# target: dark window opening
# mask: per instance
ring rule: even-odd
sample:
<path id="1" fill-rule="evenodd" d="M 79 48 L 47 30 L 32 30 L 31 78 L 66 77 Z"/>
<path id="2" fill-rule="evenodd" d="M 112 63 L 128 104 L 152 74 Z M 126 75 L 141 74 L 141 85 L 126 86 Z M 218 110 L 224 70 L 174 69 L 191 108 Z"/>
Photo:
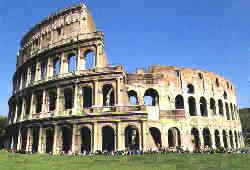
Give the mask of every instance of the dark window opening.
<path id="1" fill-rule="evenodd" d="M 77 58 L 74 54 L 70 54 L 68 57 L 68 72 L 72 72 L 76 71 L 76 62 Z"/>
<path id="2" fill-rule="evenodd" d="M 93 96 L 92 92 L 92 88 L 90 87 L 83 87 L 82 91 L 83 95 L 83 107 L 85 108 L 92 107 L 92 94 Z"/>
<path id="3" fill-rule="evenodd" d="M 113 128 L 109 126 L 106 126 L 102 128 L 102 150 L 105 151 L 109 151 L 107 152 L 114 151 L 115 145 L 115 138 L 114 133 L 115 135 Z"/>
<path id="4" fill-rule="evenodd" d="M 192 84 L 188 84 L 187 87 L 187 93 L 192 94 L 196 93 L 195 92 L 194 87 Z"/>
<path id="5" fill-rule="evenodd" d="M 170 128 L 168 131 L 168 139 L 169 147 L 172 147 L 181 146 L 181 138 L 179 129 L 174 127 L 175 128 Z"/>
<path id="6" fill-rule="evenodd" d="M 152 128 L 149 128 L 150 133 L 155 145 L 155 147 L 160 148 L 162 147 L 162 144 L 161 133 L 159 129 L 154 127 L 150 127 Z"/>
<path id="7" fill-rule="evenodd" d="M 210 109 L 211 109 L 213 114 L 216 115 L 216 106 L 215 101 L 212 97 L 210 100 Z"/>
<path id="8" fill-rule="evenodd" d="M 211 135 L 209 129 L 205 128 L 204 130 L 203 128 L 203 136 L 204 142 L 204 146 L 208 146 L 211 147 L 212 145 Z"/>
<path id="9" fill-rule="evenodd" d="M 137 92 L 133 90 L 129 90 L 131 91 L 128 91 L 128 95 L 130 104 L 135 105 L 139 104 L 137 94 Z"/>
<path id="10" fill-rule="evenodd" d="M 182 96 L 181 95 L 177 95 L 179 96 L 176 96 L 175 101 L 175 108 L 178 109 L 184 109 L 184 100 Z"/>
<path id="11" fill-rule="evenodd" d="M 89 128 L 85 127 L 81 128 L 81 153 L 85 152 L 83 151 L 90 152 L 91 150 L 91 132 Z"/>
<path id="12" fill-rule="evenodd" d="M 106 106 L 114 106 L 115 102 L 114 89 L 112 85 L 108 84 L 106 85 L 104 85 L 102 89 L 103 97 L 103 105 Z"/>
<path id="13" fill-rule="evenodd" d="M 56 107 L 57 93 L 53 91 L 49 91 L 49 111 L 53 111 L 57 108 Z"/>
<path id="14" fill-rule="evenodd" d="M 154 106 L 159 105 L 159 96 L 158 92 L 154 89 L 151 88 L 147 90 L 146 91 L 144 95 L 144 104 L 147 105 Z"/>
<path id="15" fill-rule="evenodd" d="M 189 108 L 189 112 L 190 116 L 197 116 L 196 107 L 196 102 L 194 97 L 190 97 L 188 98 Z"/>
<path id="16" fill-rule="evenodd" d="M 222 100 L 219 100 L 218 103 L 219 109 L 219 113 L 220 115 L 224 115 L 223 105 Z"/>
<path id="17" fill-rule="evenodd" d="M 138 129 L 134 126 L 128 126 L 127 128 L 126 126 L 125 133 L 125 147 L 129 149 L 130 150 L 138 150 L 139 148 L 139 133 Z"/>
<path id="18" fill-rule="evenodd" d="M 68 109 L 72 109 L 73 105 L 73 90 L 71 88 L 68 88 L 64 89 L 64 105 L 65 107 L 63 108 Z"/>
<path id="19" fill-rule="evenodd" d="M 200 100 L 200 110 L 201 116 L 208 116 L 207 107 L 207 103 L 205 98 L 203 97 L 201 97 Z"/>
<path id="20" fill-rule="evenodd" d="M 35 96 L 36 109 L 36 113 L 38 113 L 42 112 L 43 97 L 43 92 L 41 91 L 39 92 L 37 92 Z"/>
<path id="21" fill-rule="evenodd" d="M 41 79 L 45 79 L 47 74 L 47 63 L 45 62 L 41 64 Z"/>
<path id="22" fill-rule="evenodd" d="M 60 72 L 60 66 L 61 64 L 59 58 L 57 58 L 53 60 L 53 76 L 55 76 L 59 74 Z"/>
<path id="23" fill-rule="evenodd" d="M 89 50 L 87 51 L 86 51 L 84 55 L 85 63 L 84 69 L 92 69 L 94 67 L 95 63 L 94 63 L 96 55 L 94 51 Z"/>

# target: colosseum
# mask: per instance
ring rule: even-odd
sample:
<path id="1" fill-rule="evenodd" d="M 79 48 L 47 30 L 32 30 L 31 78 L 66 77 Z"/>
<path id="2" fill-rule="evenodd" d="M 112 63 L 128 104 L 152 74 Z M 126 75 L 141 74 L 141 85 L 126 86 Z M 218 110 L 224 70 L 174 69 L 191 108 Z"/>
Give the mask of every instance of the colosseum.
<path id="1" fill-rule="evenodd" d="M 242 135 L 242 130 L 237 105 L 235 88 L 231 82 L 216 74 L 202 70 L 158 65 L 150 66 L 146 69 L 138 69 L 133 73 L 126 72 L 121 65 L 109 65 L 104 48 L 104 33 L 96 29 L 94 21 L 85 5 L 81 4 L 57 12 L 38 23 L 24 36 L 21 42 L 21 47 L 17 55 L 16 71 L 13 77 L 13 93 L 9 100 L 8 133 L 8 148 L 20 151 L 39 153 L 76 153 L 102 151 L 119 151 L 127 149 L 135 149 L 143 151 L 154 150 L 161 148 L 171 148 L 182 147 L 192 151 L 204 147 L 216 148 L 220 147 L 237 149 L 244 146 Z"/>

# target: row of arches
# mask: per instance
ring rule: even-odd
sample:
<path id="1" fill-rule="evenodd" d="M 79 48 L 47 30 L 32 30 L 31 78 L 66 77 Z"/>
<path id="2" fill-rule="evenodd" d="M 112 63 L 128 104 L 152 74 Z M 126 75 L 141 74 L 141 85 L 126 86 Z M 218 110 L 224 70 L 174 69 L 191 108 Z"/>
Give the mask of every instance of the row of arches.
<path id="1" fill-rule="evenodd" d="M 58 103 L 58 100 L 62 101 L 63 107 L 65 110 L 70 109 L 72 109 L 74 106 L 75 95 L 78 95 L 80 101 L 83 108 L 88 108 L 93 106 L 94 102 L 94 97 L 95 97 L 93 88 L 90 86 L 84 86 L 79 89 L 79 92 L 75 93 L 75 87 L 65 88 L 62 91 L 62 95 L 61 93 L 59 97 L 58 90 L 56 89 L 52 89 L 45 91 L 39 91 L 35 92 L 32 94 L 26 94 L 26 96 L 17 98 L 10 106 L 10 115 L 9 117 L 12 122 L 16 119 L 16 120 L 20 120 L 22 114 L 23 115 L 29 115 L 31 111 L 32 113 L 51 112 L 55 111 Z M 102 87 L 102 96 L 103 106 L 114 106 L 116 101 L 115 94 L 115 90 L 112 84 L 104 84 Z M 33 107 L 32 109 L 30 108 Z"/>
<path id="2" fill-rule="evenodd" d="M 59 74 L 70 72 L 74 72 L 77 70 L 81 70 L 90 69 L 94 68 L 96 55 L 95 50 L 89 49 L 84 52 L 83 55 L 78 57 L 75 52 L 69 53 L 68 53 L 66 57 L 55 57 L 50 60 L 51 59 L 40 61 L 38 62 L 40 63 L 35 63 L 28 68 L 24 69 L 20 74 L 16 76 L 13 87 L 14 87 L 14 91 L 24 88 L 28 85 L 32 83 L 37 80 L 43 80 L 47 77 L 52 76 L 56 76 Z M 83 61 L 78 61 L 79 59 Z"/>
<path id="3" fill-rule="evenodd" d="M 103 151 L 111 151 L 118 150 L 120 146 L 117 142 L 119 135 L 123 133 L 124 135 L 123 141 L 124 147 L 121 148 L 132 150 L 138 150 L 142 149 L 143 140 L 146 140 L 147 144 L 144 149 L 148 150 L 155 149 L 159 149 L 166 146 L 165 140 L 167 143 L 167 147 L 173 148 L 187 144 L 189 145 L 186 140 L 190 140 L 186 135 L 182 134 L 180 130 L 176 127 L 169 128 L 166 134 L 156 127 L 148 127 L 148 136 L 141 136 L 143 135 L 140 129 L 134 125 L 129 125 L 125 127 L 123 132 L 117 132 L 112 126 L 106 125 L 101 128 L 100 131 L 101 138 L 97 139 L 93 131 L 93 129 L 88 126 L 83 126 L 78 129 L 77 135 L 72 125 L 64 125 L 58 128 L 52 127 L 41 128 L 37 127 L 27 128 L 22 128 L 21 133 L 21 150 L 26 151 L 50 153 L 60 151 L 67 153 L 72 152 L 73 144 L 76 152 L 87 152 L 94 151 L 98 142 L 96 140 L 101 140 L 99 149 Z M 208 128 L 201 129 L 194 127 L 190 129 L 191 141 L 194 151 L 197 151 L 204 147 L 217 148 L 241 148 L 241 133 L 235 130 L 228 130 L 230 131 L 216 129 L 212 131 Z M 39 143 L 43 143 L 43 149 L 39 148 Z M 17 142 L 18 136 L 13 136 L 13 139 Z M 17 143 L 12 146 L 17 147 Z M 40 136 L 42 133 L 43 137 Z M 185 140 L 183 144 L 183 140 Z"/>
<path id="4" fill-rule="evenodd" d="M 192 142 L 194 146 L 195 150 L 199 150 L 201 146 L 201 142 L 203 142 L 203 144 L 204 146 L 213 147 L 213 144 L 212 135 L 214 135 L 214 143 L 217 149 L 218 148 L 222 147 L 227 148 L 239 148 L 240 146 L 239 140 L 240 136 L 240 133 L 236 131 L 229 130 L 229 135 L 226 130 L 222 130 L 222 135 L 217 128 L 214 132 L 214 134 L 211 134 L 210 130 L 208 128 L 204 128 L 201 132 L 196 128 L 192 128 L 191 131 L 192 138 Z M 200 138 L 202 135 L 203 139 Z M 201 141 L 202 139 L 203 141 Z"/>
<path id="5" fill-rule="evenodd" d="M 218 106 L 216 107 L 216 101 L 212 98 L 210 98 L 209 104 L 206 99 L 206 98 L 202 96 L 199 101 L 199 108 L 200 108 L 199 112 L 201 116 L 208 116 L 208 105 L 210 106 L 209 108 L 214 115 L 218 114 L 217 113 L 217 107 L 218 107 L 218 113 L 223 116 L 226 112 L 226 116 L 227 120 L 235 120 L 236 114 L 236 110 L 237 112 L 236 106 L 231 103 L 229 105 L 226 101 L 224 105 L 221 99 L 218 100 Z M 157 91 L 157 90 L 150 88 L 145 91 L 144 96 L 144 104 L 147 105 L 155 106 L 159 104 L 159 95 Z M 190 116 L 198 116 L 197 105 L 196 99 L 192 96 L 189 96 L 188 99 L 189 112 Z M 137 105 L 140 103 L 138 97 L 137 92 L 134 90 L 129 90 L 128 93 L 130 104 Z M 184 98 L 182 95 L 177 95 L 175 98 L 175 109 L 185 109 Z M 190 92 L 194 89 L 190 87 Z M 224 110 L 225 107 L 225 111 Z"/>

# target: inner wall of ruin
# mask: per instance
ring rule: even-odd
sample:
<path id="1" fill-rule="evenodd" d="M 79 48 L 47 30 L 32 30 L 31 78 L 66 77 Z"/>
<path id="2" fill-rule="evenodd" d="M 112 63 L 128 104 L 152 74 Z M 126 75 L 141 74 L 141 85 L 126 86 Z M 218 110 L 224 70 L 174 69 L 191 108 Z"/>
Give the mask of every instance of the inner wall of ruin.
<path id="1" fill-rule="evenodd" d="M 79 153 L 87 151 L 117 151 L 127 149 L 134 149 L 146 151 L 162 148 L 168 148 L 172 149 L 181 146 L 191 151 L 201 148 L 239 148 L 244 146 L 241 126 L 237 104 L 235 88 L 231 82 L 216 74 L 202 70 L 169 66 L 151 66 L 147 69 L 137 69 L 135 73 L 127 73 L 121 65 L 109 65 L 104 48 L 104 33 L 96 29 L 94 22 L 87 8 L 83 5 L 77 5 L 57 12 L 34 26 L 24 37 L 21 42 L 21 47 L 17 56 L 17 67 L 13 77 L 13 93 L 9 100 L 8 133 L 9 138 L 6 148 L 28 152 L 49 153 Z"/>

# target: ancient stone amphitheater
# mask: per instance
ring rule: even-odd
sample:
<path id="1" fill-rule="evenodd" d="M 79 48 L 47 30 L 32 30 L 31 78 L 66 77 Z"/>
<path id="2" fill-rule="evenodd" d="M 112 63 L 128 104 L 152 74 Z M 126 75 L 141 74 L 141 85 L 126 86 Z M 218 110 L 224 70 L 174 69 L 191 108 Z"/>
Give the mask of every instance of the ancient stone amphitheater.
<path id="1" fill-rule="evenodd" d="M 244 146 L 237 105 L 235 89 L 231 82 L 216 74 L 201 70 L 168 66 L 151 66 L 147 69 L 137 69 L 135 73 L 127 73 L 121 65 L 109 65 L 104 49 L 104 32 L 97 31 L 93 20 L 85 5 L 80 4 L 57 12 L 34 26 L 24 37 L 21 42 L 21 48 L 18 53 L 17 58 L 16 71 L 13 77 L 13 93 L 9 101 L 9 125 L 7 129 L 9 137 L 8 148 L 30 152 L 49 153 L 57 154 L 62 152 L 80 153 L 84 151 L 94 151 L 98 150 L 117 151 L 127 149 L 150 150 L 156 150 L 160 148 L 175 148 L 179 146 L 193 150 L 207 146 L 213 148 L 219 147 L 232 148 L 239 148 Z"/>

